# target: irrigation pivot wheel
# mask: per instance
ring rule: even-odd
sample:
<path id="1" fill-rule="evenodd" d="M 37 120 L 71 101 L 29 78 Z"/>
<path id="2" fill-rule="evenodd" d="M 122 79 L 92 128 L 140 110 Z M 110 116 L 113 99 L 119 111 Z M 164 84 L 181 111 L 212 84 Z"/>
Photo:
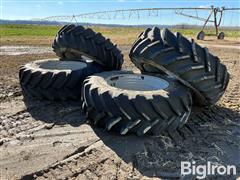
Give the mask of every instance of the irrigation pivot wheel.
<path id="1" fill-rule="evenodd" d="M 200 40 L 204 40 L 205 36 L 205 35 L 204 31 L 200 31 L 197 35 L 197 39 Z"/>
<path id="2" fill-rule="evenodd" d="M 224 32 L 220 32 L 217 37 L 219 40 L 223 40 L 225 36 L 225 33 Z"/>

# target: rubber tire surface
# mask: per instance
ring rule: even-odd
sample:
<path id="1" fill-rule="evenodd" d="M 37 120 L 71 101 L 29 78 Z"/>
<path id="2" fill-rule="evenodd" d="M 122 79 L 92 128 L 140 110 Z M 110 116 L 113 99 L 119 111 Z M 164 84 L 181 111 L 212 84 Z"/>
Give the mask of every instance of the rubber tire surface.
<path id="1" fill-rule="evenodd" d="M 62 59 L 76 59 L 80 61 L 84 61 L 82 55 L 88 56 L 96 63 L 102 66 L 103 69 L 107 71 L 110 70 L 120 70 L 123 63 L 123 56 L 118 48 L 114 45 L 112 43 L 109 39 L 107 39 L 99 33 L 95 33 L 92 29 L 88 28 L 86 29 L 82 26 L 66 25 L 60 29 L 57 34 L 52 45 L 53 49 L 57 56 L 58 56 Z"/>
<path id="2" fill-rule="evenodd" d="M 164 132 L 171 132 L 183 126 L 183 124 L 187 121 L 191 111 L 192 103 L 192 99 L 190 91 L 175 80 L 165 77 L 160 77 L 169 82 L 169 86 L 166 89 L 150 91 L 141 91 L 125 90 L 110 86 L 105 79 L 116 75 L 127 74 L 134 74 L 130 72 L 118 71 L 112 71 L 110 72 L 105 72 L 90 76 L 84 81 L 83 86 L 82 101 L 83 99 L 83 109 L 87 117 L 93 124 L 109 130 L 115 131 L 123 135 L 127 133 L 134 133 L 140 136 L 147 133 L 150 134 L 158 135 Z"/>
<path id="3" fill-rule="evenodd" d="M 76 70 L 62 70 L 39 68 L 39 64 L 48 62 L 52 60 L 47 59 L 45 60 L 40 60 L 31 62 L 24 65 L 20 67 L 19 74 L 20 84 L 22 88 L 23 94 L 24 96 L 33 97 L 38 99 L 57 100 L 62 100 L 71 99 L 73 100 L 80 99 L 81 95 L 81 90 L 82 84 L 86 77 L 95 73 L 98 73 L 102 71 L 100 67 L 92 63 L 86 63 L 86 66 Z M 61 63 L 64 61 L 55 61 Z M 69 62 L 71 61 L 66 61 Z"/>
<path id="4" fill-rule="evenodd" d="M 204 40 L 205 36 L 205 35 L 204 31 L 200 31 L 197 35 L 197 40 Z"/>
<path id="5" fill-rule="evenodd" d="M 218 35 L 218 39 L 221 40 L 223 40 L 225 36 L 225 33 L 224 32 L 220 32 Z"/>
<path id="6" fill-rule="evenodd" d="M 159 30 L 161 29 L 155 27 L 152 29 L 146 29 L 139 37 L 135 43 L 134 43 L 130 52 L 130 57 L 132 61 L 143 73 L 150 72 L 157 74 L 161 73 L 165 73 L 181 81 L 185 85 L 192 89 L 194 105 L 201 106 L 209 106 L 216 103 L 224 93 L 229 81 L 229 74 L 225 65 L 220 62 L 219 58 L 209 53 L 208 49 L 200 46 L 192 40 L 191 42 L 179 33 L 174 34 L 167 29 Z"/>

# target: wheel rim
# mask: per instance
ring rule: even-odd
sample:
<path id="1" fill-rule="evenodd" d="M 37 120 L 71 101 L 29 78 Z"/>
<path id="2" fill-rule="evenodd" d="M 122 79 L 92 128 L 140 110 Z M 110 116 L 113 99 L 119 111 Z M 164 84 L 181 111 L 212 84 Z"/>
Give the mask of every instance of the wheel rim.
<path id="1" fill-rule="evenodd" d="M 81 58 L 86 62 L 90 63 L 94 61 L 92 57 L 87 55 L 81 55 Z"/>
<path id="2" fill-rule="evenodd" d="M 97 59 L 94 57 L 86 53 L 77 51 L 77 50 L 72 49 L 71 51 L 74 53 L 79 54 L 77 55 L 81 57 L 80 58 L 82 61 L 91 63 L 92 62 L 96 62 L 100 64 L 100 65 L 104 65 L 102 61 L 98 59 Z"/>
<path id="3" fill-rule="evenodd" d="M 81 69 L 87 66 L 86 63 L 75 61 L 59 61 L 51 60 L 53 61 L 49 60 L 51 61 L 41 62 L 38 63 L 39 67 L 39 68 L 43 69 L 54 70 L 72 70 L 72 71 L 76 70 Z"/>
<path id="4" fill-rule="evenodd" d="M 129 74 L 118 74 L 120 75 L 115 75 L 111 76 L 106 79 L 108 84 L 113 87 L 114 87 L 125 90 L 138 91 L 153 91 L 165 89 L 168 87 L 169 87 L 169 83 L 165 80 L 164 79 L 152 76 L 145 75 Z"/>

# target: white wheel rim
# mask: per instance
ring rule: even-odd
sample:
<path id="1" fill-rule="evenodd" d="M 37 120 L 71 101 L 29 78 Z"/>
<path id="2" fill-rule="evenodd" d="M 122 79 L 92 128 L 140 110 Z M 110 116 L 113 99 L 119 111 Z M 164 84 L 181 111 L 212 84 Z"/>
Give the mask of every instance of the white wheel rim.
<path id="1" fill-rule="evenodd" d="M 85 55 L 81 55 L 81 58 L 85 60 L 85 61 L 89 63 L 93 62 L 93 59 L 89 56 Z"/>
<path id="2" fill-rule="evenodd" d="M 63 70 L 65 71 L 69 70 L 73 71 L 76 70 L 81 69 L 87 66 L 86 63 L 75 61 L 62 61 L 48 60 L 50 61 L 42 62 L 37 63 L 39 67 L 39 68 L 43 69 L 52 70 Z"/>
<path id="3" fill-rule="evenodd" d="M 125 90 L 138 91 L 153 91 L 165 89 L 168 87 L 169 87 L 169 83 L 165 80 L 164 79 L 152 76 L 145 75 L 131 74 L 121 74 L 117 75 L 113 75 L 107 78 L 106 80 L 109 85 L 117 88 Z"/>

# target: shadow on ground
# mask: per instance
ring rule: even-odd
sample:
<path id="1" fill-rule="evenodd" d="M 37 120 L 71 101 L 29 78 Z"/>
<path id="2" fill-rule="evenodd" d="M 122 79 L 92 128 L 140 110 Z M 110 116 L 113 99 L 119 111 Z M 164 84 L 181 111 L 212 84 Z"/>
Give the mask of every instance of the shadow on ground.
<path id="1" fill-rule="evenodd" d="M 240 114 L 225 108 L 219 106 L 215 106 L 210 109 L 198 114 L 193 115 L 189 121 L 182 129 L 170 134 L 168 133 L 158 137 L 137 137 L 132 135 L 128 136 L 119 136 L 115 134 L 103 132 L 102 130 L 94 129 L 96 134 L 98 135 L 105 145 L 112 149 L 119 157 L 127 163 L 132 163 L 133 167 L 139 171 L 142 175 L 150 177 L 173 178 L 180 178 L 180 165 L 181 161 L 195 161 L 197 164 L 206 165 L 208 160 L 209 161 L 215 164 L 228 165 L 235 165 L 238 170 L 238 175 L 240 174 L 240 131 L 239 126 Z M 237 176 L 233 177 L 214 176 L 213 179 L 226 179 L 236 178 Z M 192 178 L 188 176 L 186 179 Z"/>
<path id="2" fill-rule="evenodd" d="M 81 102 L 71 101 L 63 101 L 65 102 L 58 101 L 54 102 L 42 100 L 38 100 L 24 97 L 24 102 L 27 108 L 27 110 L 31 115 L 34 119 L 42 121 L 46 123 L 53 123 L 59 125 L 69 124 L 72 126 L 77 127 L 84 123 L 85 123 L 86 120 L 81 110 Z"/>
<path id="3" fill-rule="evenodd" d="M 212 108 L 193 114 L 188 123 L 181 129 L 175 132 L 167 133 L 157 137 L 150 136 L 138 137 L 134 135 L 120 136 L 114 133 L 107 132 L 101 129 L 94 127 L 92 127 L 95 133 L 105 145 L 117 154 L 117 156 L 128 164 L 132 164 L 133 168 L 140 172 L 143 176 L 152 177 L 158 177 L 170 179 L 177 179 L 182 178 L 189 179 L 196 178 L 187 176 L 181 177 L 180 172 L 181 167 L 180 166 L 181 161 L 195 161 L 197 164 L 206 165 L 208 160 L 209 161 L 215 164 L 228 165 L 234 165 L 237 167 L 239 175 L 240 163 L 240 130 L 239 126 L 240 116 L 239 112 L 236 112 L 226 108 L 218 106 L 213 106 Z M 35 119 L 43 121 L 47 123 L 53 123 L 61 125 L 68 124 L 77 127 L 86 122 L 81 111 L 81 102 L 58 102 L 54 103 L 46 101 L 25 100 L 28 110 Z M 235 177 L 214 176 L 213 179 L 230 179 Z"/>

